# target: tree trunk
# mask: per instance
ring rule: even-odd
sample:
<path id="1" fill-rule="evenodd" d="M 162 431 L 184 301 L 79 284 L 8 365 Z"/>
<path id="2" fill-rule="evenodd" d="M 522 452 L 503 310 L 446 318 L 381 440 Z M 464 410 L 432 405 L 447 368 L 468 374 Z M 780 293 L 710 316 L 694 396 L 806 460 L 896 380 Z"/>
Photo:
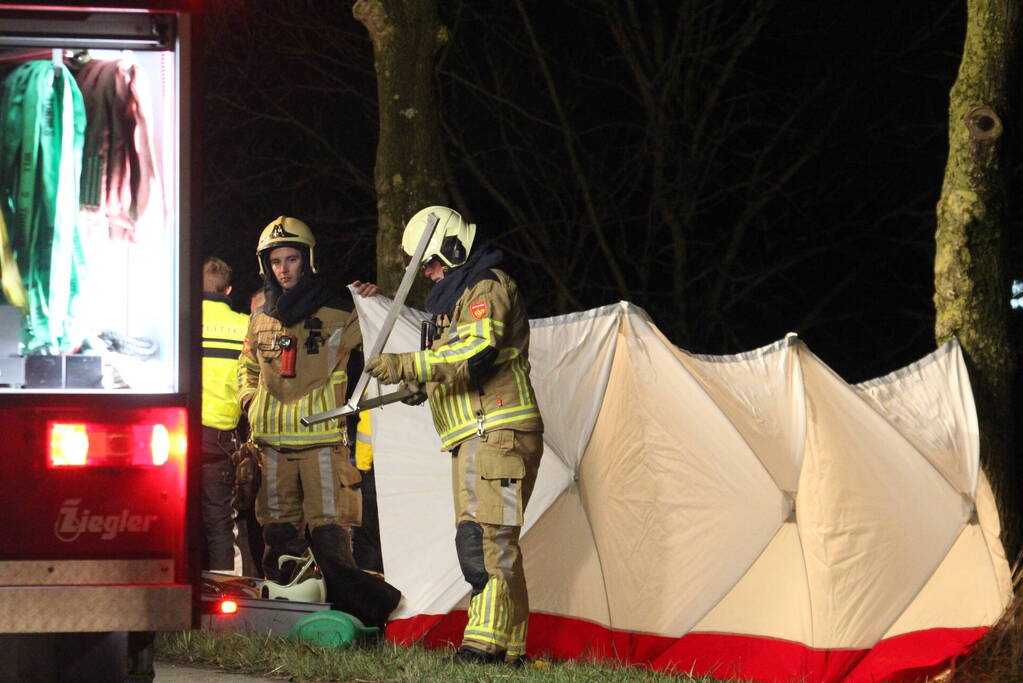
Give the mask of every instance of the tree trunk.
<path id="1" fill-rule="evenodd" d="M 432 204 L 447 204 L 442 138 L 433 84 L 434 60 L 438 50 L 449 40 L 449 30 L 439 21 L 436 0 L 355 0 L 352 13 L 366 28 L 373 43 L 379 107 L 379 136 L 374 177 L 377 194 L 378 220 L 377 251 L 377 280 L 384 293 L 391 295 L 396 291 L 408 260 L 401 250 L 401 238 L 405 222 L 418 210 Z M 423 289 L 418 289 L 417 296 L 409 297 L 414 301 L 421 299 Z M 422 288 L 426 280 L 419 278 Z"/>
<path id="2" fill-rule="evenodd" d="M 935 272 L 936 340 L 940 344 L 956 335 L 968 359 L 980 425 L 981 461 L 994 489 L 1003 523 L 1003 538 L 1010 561 L 1015 558 L 1020 542 L 1015 460 L 1013 451 L 1012 388 L 1015 361 L 1008 339 L 1009 283 L 1003 263 L 1002 227 L 1007 217 L 1006 199 L 1007 183 L 1003 122 L 1014 124 L 1012 93 L 1019 18 L 1019 0 L 968 0 L 968 23 L 959 74 L 951 91 L 949 118 L 949 153 L 937 217 Z"/>

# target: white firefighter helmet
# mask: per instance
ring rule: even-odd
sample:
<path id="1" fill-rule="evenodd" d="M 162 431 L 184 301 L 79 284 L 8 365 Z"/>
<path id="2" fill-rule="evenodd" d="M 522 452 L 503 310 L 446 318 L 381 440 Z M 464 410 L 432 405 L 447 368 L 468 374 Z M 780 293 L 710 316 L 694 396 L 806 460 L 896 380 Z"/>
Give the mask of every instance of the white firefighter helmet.
<path id="1" fill-rule="evenodd" d="M 262 598 L 273 599 L 282 599 L 303 602 L 326 602 L 326 588 L 324 579 L 316 570 L 315 561 L 311 553 L 307 552 L 304 556 L 281 555 L 278 561 L 279 568 L 289 561 L 302 563 L 288 584 L 282 584 L 268 579 L 263 581 L 260 592 Z"/>
<path id="2" fill-rule="evenodd" d="M 326 601 L 326 591 L 324 579 L 318 576 L 295 581 L 287 585 L 282 585 L 271 580 L 264 580 L 260 596 L 267 599 L 281 599 L 299 602 L 317 602 L 322 603 Z"/>
<path id="3" fill-rule="evenodd" d="M 265 265 L 266 255 L 274 248 L 286 246 L 300 248 L 305 247 L 308 252 L 308 266 L 313 273 L 317 272 L 314 255 L 316 242 L 314 235 L 308 225 L 298 219 L 282 215 L 270 222 L 263 230 L 259 238 L 256 250 L 260 276 L 265 275 Z"/>
<path id="4" fill-rule="evenodd" d="M 438 223 L 424 253 L 421 263 L 425 263 L 435 256 L 441 261 L 445 269 L 462 265 L 467 259 L 472 248 L 476 232 L 476 224 L 467 223 L 459 213 L 449 208 L 440 206 L 431 206 L 418 211 L 408 222 L 404 230 L 402 241 L 402 248 L 409 256 L 413 255 L 427 224 L 430 214 L 437 215 Z"/>

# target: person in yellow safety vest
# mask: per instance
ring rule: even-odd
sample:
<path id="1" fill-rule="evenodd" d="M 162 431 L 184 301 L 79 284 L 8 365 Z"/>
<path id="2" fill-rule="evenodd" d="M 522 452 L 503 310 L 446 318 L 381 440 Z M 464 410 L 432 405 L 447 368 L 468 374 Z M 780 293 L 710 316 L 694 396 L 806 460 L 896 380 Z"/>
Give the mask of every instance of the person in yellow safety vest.
<path id="1" fill-rule="evenodd" d="M 363 513 L 361 526 L 353 528 L 353 552 L 356 563 L 362 569 L 380 573 L 384 572 L 381 550 L 375 481 L 375 472 L 371 439 L 371 411 L 359 412 L 355 437 L 355 464 L 362 476 Z"/>
<path id="2" fill-rule="evenodd" d="M 366 361 L 366 371 L 384 383 L 406 382 L 414 388 L 426 386 L 434 424 L 444 448 L 451 452 L 456 525 L 455 545 L 462 572 L 472 591 L 463 639 L 453 658 L 457 662 L 506 662 L 518 666 L 524 661 L 529 607 L 519 540 L 524 511 L 533 489 L 543 449 L 543 424 L 529 376 L 529 322 L 523 300 L 512 278 L 498 267 L 504 255 L 484 242 L 474 226 L 448 207 L 431 206 L 420 211 L 407 223 L 401 243 L 405 252 L 413 255 L 432 213 L 439 219 L 422 261 L 423 274 L 435 283 L 425 302 L 436 329 L 433 339 L 423 351 L 381 355 Z"/>
<path id="3" fill-rule="evenodd" d="M 337 293 L 328 291 L 317 277 L 316 240 L 308 226 L 296 218 L 281 216 L 264 227 L 255 249 L 265 290 L 265 302 L 250 318 L 241 356 L 238 401 L 247 412 L 252 438 L 261 446 L 262 484 L 256 497 L 256 516 L 263 528 L 265 547 L 262 567 L 268 580 L 284 581 L 277 563 L 282 554 L 302 556 L 310 546 L 335 609 L 352 614 L 370 626 L 382 626 L 400 598 L 400 592 L 380 579 L 356 569 L 347 528 L 361 524 L 360 474 L 350 462 L 346 419 L 332 420 L 305 427 L 300 418 L 345 404 L 351 361 L 358 359 L 362 336 L 352 297 L 347 288 Z M 359 296 L 373 296 L 380 290 L 375 284 L 353 282 Z"/>
<path id="4" fill-rule="evenodd" d="M 237 400 L 237 377 L 240 355 L 249 319 L 247 315 L 233 311 L 230 306 L 231 268 L 221 259 L 209 256 L 203 264 L 202 337 L 202 454 L 201 503 L 206 555 L 203 568 L 216 571 L 250 573 L 251 556 L 246 543 L 238 543 L 243 566 L 235 567 L 234 510 L 231 503 L 236 473 L 229 456 L 237 447 L 236 431 L 241 415 Z"/>
<path id="5" fill-rule="evenodd" d="M 357 432 L 355 450 L 355 460 L 357 469 L 363 472 L 370 470 L 373 466 L 373 452 L 371 438 L 372 432 L 370 412 L 368 411 L 359 412 L 359 418 L 357 424 Z"/>

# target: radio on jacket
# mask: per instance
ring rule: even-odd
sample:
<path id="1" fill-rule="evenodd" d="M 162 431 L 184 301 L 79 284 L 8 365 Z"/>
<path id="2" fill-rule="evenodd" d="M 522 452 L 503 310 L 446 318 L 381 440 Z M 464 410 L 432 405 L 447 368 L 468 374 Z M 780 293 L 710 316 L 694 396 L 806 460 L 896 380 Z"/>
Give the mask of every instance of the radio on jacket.
<path id="1" fill-rule="evenodd" d="M 430 348 L 437 337 L 437 327 L 433 320 L 422 320 L 421 323 L 420 346 L 420 350 L 425 350 Z"/>

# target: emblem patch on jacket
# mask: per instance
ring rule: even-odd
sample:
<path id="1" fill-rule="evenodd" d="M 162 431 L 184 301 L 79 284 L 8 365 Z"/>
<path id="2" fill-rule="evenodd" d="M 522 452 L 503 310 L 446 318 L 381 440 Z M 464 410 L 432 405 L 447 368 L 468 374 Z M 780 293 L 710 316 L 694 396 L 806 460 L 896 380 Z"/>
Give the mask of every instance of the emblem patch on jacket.
<path id="1" fill-rule="evenodd" d="M 475 319 L 479 320 L 483 318 L 487 315 L 487 304 L 483 301 L 479 301 L 474 303 L 470 304 L 469 309 Z"/>

